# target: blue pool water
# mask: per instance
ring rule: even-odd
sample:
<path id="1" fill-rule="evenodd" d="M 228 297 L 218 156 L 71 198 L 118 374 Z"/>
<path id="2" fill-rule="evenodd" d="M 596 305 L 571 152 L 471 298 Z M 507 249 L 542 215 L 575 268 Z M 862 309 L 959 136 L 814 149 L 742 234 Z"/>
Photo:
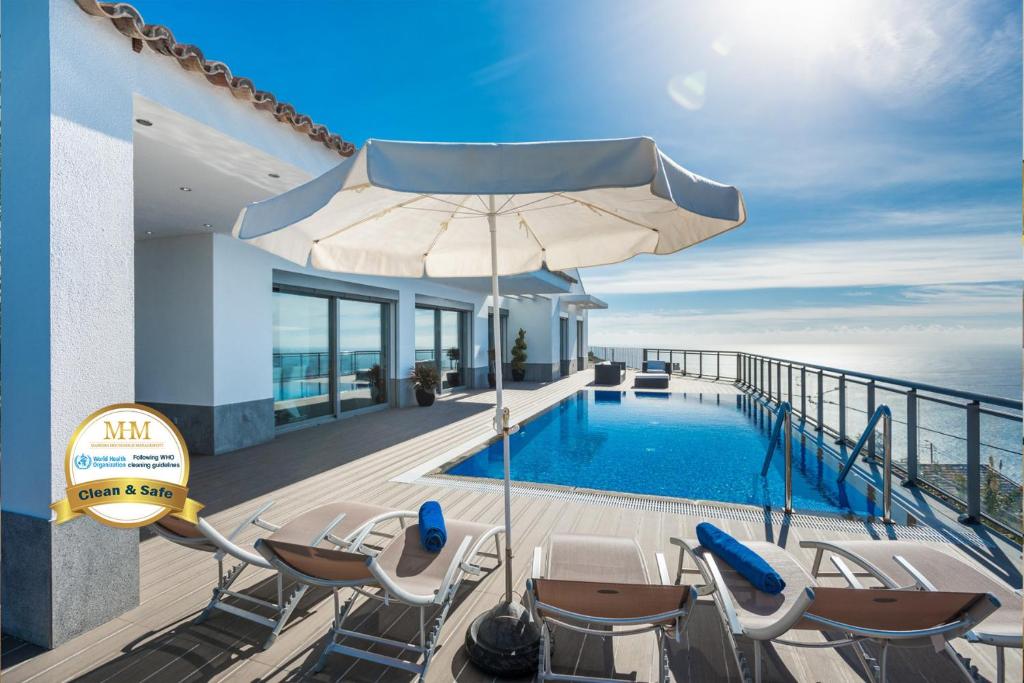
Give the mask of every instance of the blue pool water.
<path id="1" fill-rule="evenodd" d="M 784 455 L 781 445 L 777 450 L 767 477 L 759 475 L 768 443 L 770 425 L 761 425 L 738 404 L 738 397 L 730 396 L 596 390 L 579 392 L 522 425 L 521 431 L 511 437 L 511 474 L 513 480 L 640 494 L 648 494 L 782 508 L 784 501 Z M 852 477 L 843 485 L 836 484 L 836 464 L 831 455 L 819 456 L 814 440 L 794 437 L 793 507 L 801 511 L 878 516 L 874 501 L 867 498 Z M 447 474 L 502 479 L 502 447 L 499 441 L 448 469 Z"/>

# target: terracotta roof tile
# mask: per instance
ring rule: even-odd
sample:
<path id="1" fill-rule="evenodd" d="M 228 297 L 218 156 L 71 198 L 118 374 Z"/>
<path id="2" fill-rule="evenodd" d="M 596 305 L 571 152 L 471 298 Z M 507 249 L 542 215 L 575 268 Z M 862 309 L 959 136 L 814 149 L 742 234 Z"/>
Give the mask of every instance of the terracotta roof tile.
<path id="1" fill-rule="evenodd" d="M 118 31 L 132 40 L 137 50 L 143 45 L 160 54 L 174 58 L 183 69 L 201 74 L 213 85 L 228 88 L 233 96 L 250 102 L 256 109 L 269 112 L 279 121 L 336 151 L 343 156 L 351 156 L 355 150 L 354 144 L 331 132 L 326 126 L 316 123 L 307 115 L 297 112 L 292 105 L 279 101 L 272 93 L 256 89 L 251 79 L 234 76 L 226 64 L 205 58 L 201 50 L 195 45 L 176 42 L 172 32 L 166 26 L 155 24 L 146 24 L 138 10 L 130 4 L 116 2 L 99 2 L 95 0 L 75 0 L 79 7 L 88 14 L 110 20 Z"/>

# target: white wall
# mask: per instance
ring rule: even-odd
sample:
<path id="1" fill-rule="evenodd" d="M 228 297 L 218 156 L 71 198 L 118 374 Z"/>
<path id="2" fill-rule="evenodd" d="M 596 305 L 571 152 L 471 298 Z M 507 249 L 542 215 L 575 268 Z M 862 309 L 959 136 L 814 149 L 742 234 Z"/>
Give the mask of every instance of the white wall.
<path id="1" fill-rule="evenodd" d="M 214 251 L 212 235 L 191 235 L 180 237 L 139 241 L 136 246 L 135 400 L 142 402 L 167 403 L 190 405 L 214 405 L 214 299 L 212 295 L 214 284 Z"/>

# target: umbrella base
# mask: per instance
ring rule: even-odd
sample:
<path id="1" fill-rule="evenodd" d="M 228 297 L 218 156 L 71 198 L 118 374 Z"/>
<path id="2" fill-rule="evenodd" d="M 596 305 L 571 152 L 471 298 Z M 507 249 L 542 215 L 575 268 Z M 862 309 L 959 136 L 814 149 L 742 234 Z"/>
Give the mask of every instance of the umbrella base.
<path id="1" fill-rule="evenodd" d="M 540 631 L 522 604 L 502 602 L 475 619 L 467 630 L 465 642 L 468 658 L 479 668 L 489 674 L 501 677 L 517 678 L 536 673 L 539 659 Z"/>

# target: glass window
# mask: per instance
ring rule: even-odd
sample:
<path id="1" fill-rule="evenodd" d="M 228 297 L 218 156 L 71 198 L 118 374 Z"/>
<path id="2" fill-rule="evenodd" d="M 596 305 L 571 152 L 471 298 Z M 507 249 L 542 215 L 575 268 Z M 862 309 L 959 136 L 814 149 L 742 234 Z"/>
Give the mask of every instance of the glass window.
<path id="1" fill-rule="evenodd" d="M 464 383 L 462 379 L 462 327 L 461 323 L 462 314 L 456 311 L 446 310 L 438 311 L 440 320 L 440 336 L 441 358 L 443 370 L 443 383 L 450 387 L 460 386 Z"/>
<path id="2" fill-rule="evenodd" d="M 424 362 L 434 362 L 436 358 L 435 353 L 435 347 L 436 343 L 434 313 L 434 309 L 415 308 L 415 359 L 417 363 Z"/>
<path id="3" fill-rule="evenodd" d="M 279 292 L 273 292 L 273 371 L 275 424 L 279 426 L 311 418 L 334 414 L 334 409 L 330 394 L 330 368 L 329 299 Z"/>
<path id="4" fill-rule="evenodd" d="M 345 412 L 387 402 L 387 362 L 386 305 L 382 303 L 337 299 L 337 387 L 340 411 Z"/>

